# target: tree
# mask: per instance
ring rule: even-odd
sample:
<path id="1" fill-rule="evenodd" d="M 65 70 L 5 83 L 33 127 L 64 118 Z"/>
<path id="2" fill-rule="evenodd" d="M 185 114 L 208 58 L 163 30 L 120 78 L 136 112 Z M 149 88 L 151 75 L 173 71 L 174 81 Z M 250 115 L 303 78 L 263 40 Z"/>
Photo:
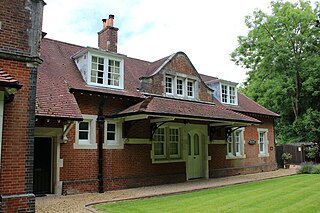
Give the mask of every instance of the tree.
<path id="1" fill-rule="evenodd" d="M 312 124 L 310 118 L 316 119 L 319 125 L 320 117 L 320 71 L 320 48 L 319 11 L 319 3 L 317 2 L 313 7 L 309 1 L 300 0 L 298 3 L 294 3 L 279 1 L 271 1 L 271 8 L 272 12 L 269 14 L 260 10 L 255 10 L 252 16 L 247 16 L 245 22 L 249 30 L 247 35 L 238 37 L 239 46 L 234 51 L 231 55 L 233 61 L 237 64 L 247 69 L 248 78 L 244 84 L 243 90 L 247 95 L 268 108 L 279 113 L 282 117 L 276 122 L 277 137 L 280 142 L 288 142 L 306 140 L 320 140 L 320 126 L 315 127 L 313 136 L 311 138 L 307 133 L 311 131 Z"/>

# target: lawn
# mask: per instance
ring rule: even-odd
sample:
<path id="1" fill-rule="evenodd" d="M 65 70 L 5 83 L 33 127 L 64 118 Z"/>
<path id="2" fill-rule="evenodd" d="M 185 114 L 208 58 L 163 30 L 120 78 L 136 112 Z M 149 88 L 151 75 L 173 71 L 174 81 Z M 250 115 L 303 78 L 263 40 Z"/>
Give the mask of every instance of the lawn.
<path id="1" fill-rule="evenodd" d="M 320 175 L 297 175 L 280 178 L 225 187 L 175 195 L 129 201 L 102 204 L 94 206 L 97 210 L 105 212 L 116 213 L 153 212 L 151 213 L 178 212 L 184 213 L 189 212 L 195 213 L 196 212 L 256 212 L 300 212 L 307 213 L 320 212 Z"/>

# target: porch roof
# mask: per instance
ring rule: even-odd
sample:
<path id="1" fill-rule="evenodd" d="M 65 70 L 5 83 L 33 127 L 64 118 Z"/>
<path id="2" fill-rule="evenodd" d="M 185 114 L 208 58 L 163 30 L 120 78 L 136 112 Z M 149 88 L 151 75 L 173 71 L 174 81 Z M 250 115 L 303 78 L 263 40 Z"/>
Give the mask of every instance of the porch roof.
<path id="1" fill-rule="evenodd" d="M 133 115 L 141 114 L 158 115 L 180 117 L 186 118 L 203 120 L 204 119 L 209 120 L 222 121 L 226 121 L 241 122 L 253 124 L 260 124 L 261 121 L 251 117 L 226 109 L 221 106 L 218 106 L 211 103 L 181 100 L 173 99 L 164 97 L 160 97 L 150 96 L 145 100 L 130 107 L 112 116 L 113 117 L 123 117 Z"/>
<path id="2" fill-rule="evenodd" d="M 0 86 L 3 87 L 18 88 L 18 89 L 22 87 L 23 86 L 19 84 L 18 80 L 17 80 L 11 76 L 11 75 L 6 72 L 1 68 L 0 69 Z"/>

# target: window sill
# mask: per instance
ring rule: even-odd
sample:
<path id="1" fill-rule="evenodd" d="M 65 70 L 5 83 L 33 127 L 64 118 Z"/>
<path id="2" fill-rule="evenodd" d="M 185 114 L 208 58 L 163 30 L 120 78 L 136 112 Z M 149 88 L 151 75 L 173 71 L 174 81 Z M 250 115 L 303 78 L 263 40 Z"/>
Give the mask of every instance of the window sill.
<path id="1" fill-rule="evenodd" d="M 104 142 L 103 147 L 103 149 L 124 149 L 124 145 L 122 144 L 105 144 Z"/>
<path id="2" fill-rule="evenodd" d="M 269 157 L 269 153 L 260 153 L 259 152 L 258 157 Z"/>
<path id="3" fill-rule="evenodd" d="M 226 159 L 228 160 L 237 159 L 245 159 L 246 157 L 245 153 L 244 155 L 236 155 L 238 156 L 230 155 L 226 155 Z"/>
<path id="4" fill-rule="evenodd" d="M 83 144 L 74 143 L 73 146 L 74 149 L 97 149 L 97 144 L 96 143 L 92 144 L 85 145 Z"/>
<path id="5" fill-rule="evenodd" d="M 155 159 L 152 159 L 152 163 L 154 164 L 169 163 L 186 162 L 184 161 L 186 160 L 180 159 L 164 159 L 159 158 Z"/>

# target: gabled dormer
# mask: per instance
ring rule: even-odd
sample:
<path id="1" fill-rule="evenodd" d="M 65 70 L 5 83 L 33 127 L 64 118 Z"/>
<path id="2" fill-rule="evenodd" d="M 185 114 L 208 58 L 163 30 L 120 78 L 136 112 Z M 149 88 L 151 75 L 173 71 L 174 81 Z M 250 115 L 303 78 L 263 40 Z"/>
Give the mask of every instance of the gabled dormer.
<path id="1" fill-rule="evenodd" d="M 214 91 L 214 97 L 218 100 L 223 104 L 230 105 L 238 105 L 237 88 L 237 83 L 220 79 L 216 79 L 206 82 L 208 86 L 212 88 Z"/>
<path id="2" fill-rule="evenodd" d="M 212 89 L 210 88 L 202 81 L 201 77 L 185 53 L 181 52 L 177 52 L 168 57 L 159 60 L 150 64 L 148 68 L 146 75 L 140 78 L 141 82 L 141 86 L 140 90 L 142 93 L 162 96 L 170 98 L 183 99 L 192 101 L 196 101 L 213 102 Z"/>
<path id="3" fill-rule="evenodd" d="M 75 54 L 72 58 L 74 59 L 77 66 L 87 84 L 93 86 L 99 86 L 116 89 L 124 89 L 124 60 L 125 56 L 117 53 L 117 34 L 118 28 L 113 27 L 114 19 L 114 15 L 109 15 L 109 19 L 102 19 L 103 23 L 102 30 L 98 34 L 98 43 L 99 49 L 95 48 L 87 47 Z"/>
<path id="4" fill-rule="evenodd" d="M 87 47 L 73 56 L 73 58 L 78 68 L 87 84 L 93 86 L 98 86 L 116 89 L 124 89 L 124 55 L 122 55 L 93 48 Z"/>

